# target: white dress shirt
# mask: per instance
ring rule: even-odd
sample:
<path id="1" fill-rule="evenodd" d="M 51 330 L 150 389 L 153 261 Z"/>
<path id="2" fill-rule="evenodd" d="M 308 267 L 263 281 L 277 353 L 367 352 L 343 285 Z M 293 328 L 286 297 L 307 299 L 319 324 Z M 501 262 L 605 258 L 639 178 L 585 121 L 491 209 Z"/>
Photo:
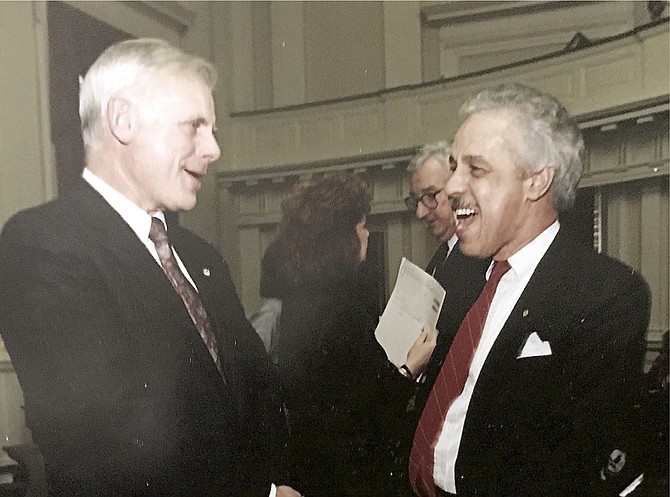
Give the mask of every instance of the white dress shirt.
<path id="1" fill-rule="evenodd" d="M 456 234 L 455 234 L 447 241 L 448 249 L 447 257 L 449 257 L 449 256 L 453 250 L 454 247 L 458 241 L 458 238 Z"/>
<path id="2" fill-rule="evenodd" d="M 453 402 L 448 411 L 435 448 L 434 461 L 434 480 L 437 486 L 448 492 L 456 494 L 456 483 L 455 466 L 469 404 L 480 372 L 495 341 L 540 261 L 553 241 L 560 227 L 559 222 L 555 221 L 538 236 L 508 259 L 511 268 L 502 278 L 495 292 L 484 326 L 480 342 L 474 354 L 467 379 L 463 391 Z M 487 281 L 490 276 L 492 264 L 487 271 Z"/>

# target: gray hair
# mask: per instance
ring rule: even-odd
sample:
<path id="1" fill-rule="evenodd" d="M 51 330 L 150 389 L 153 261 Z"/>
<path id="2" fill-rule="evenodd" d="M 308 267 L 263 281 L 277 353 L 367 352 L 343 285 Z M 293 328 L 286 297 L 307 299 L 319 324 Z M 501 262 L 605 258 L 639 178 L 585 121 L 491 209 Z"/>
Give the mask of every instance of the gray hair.
<path id="1" fill-rule="evenodd" d="M 520 125 L 524 138 L 519 150 L 515 151 L 525 170 L 530 174 L 548 167 L 554 168 L 555 172 L 550 192 L 553 205 L 558 213 L 573 207 L 577 188 L 582 172 L 582 159 L 584 151 L 584 143 L 582 135 L 576 123 L 569 115 L 561 103 L 553 96 L 533 88 L 516 83 L 506 83 L 490 89 L 486 89 L 464 103 L 460 112 L 464 119 L 478 112 L 487 111 L 509 110 L 513 113 L 516 123 Z"/>
<path id="2" fill-rule="evenodd" d="M 413 158 L 411 159 L 407 168 L 407 172 L 413 172 L 419 169 L 425 161 L 432 157 L 436 157 L 445 167 L 449 168 L 449 157 L 451 154 L 451 148 L 449 144 L 443 140 L 439 142 L 429 143 L 420 148 Z"/>
<path id="3" fill-rule="evenodd" d="M 100 124 L 105 117 L 108 101 L 119 91 L 133 85 L 144 78 L 162 72 L 189 72 L 199 77 L 210 89 L 214 87 L 217 77 L 215 68 L 206 60 L 187 54 L 164 40 L 145 38 L 128 40 L 112 45 L 103 52 L 88 70 L 85 77 L 80 79 L 79 110 L 83 140 L 86 148 L 91 146 L 100 132 Z"/>

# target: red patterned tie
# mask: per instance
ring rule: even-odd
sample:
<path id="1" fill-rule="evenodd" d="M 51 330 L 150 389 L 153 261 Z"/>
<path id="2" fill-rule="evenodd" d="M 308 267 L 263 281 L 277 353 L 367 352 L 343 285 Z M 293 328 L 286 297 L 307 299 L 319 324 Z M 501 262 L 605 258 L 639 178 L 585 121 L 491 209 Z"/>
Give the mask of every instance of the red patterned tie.
<path id="1" fill-rule="evenodd" d="M 153 217 L 149 237 L 154 243 L 163 269 L 170 282 L 184 302 L 189 314 L 208 350 L 219 372 L 222 373 L 221 363 L 219 357 L 217 341 L 202 302 L 196 291 L 181 271 L 175 258 L 170 245 L 164 224 L 160 219 Z"/>
<path id="2" fill-rule="evenodd" d="M 409 471 L 412 487 L 417 495 L 423 497 L 435 497 L 436 493 L 433 475 L 434 469 L 434 450 L 448 410 L 455 398 L 461 394 L 467 378 L 474 353 L 479 343 L 488 312 L 499 281 L 510 268 L 508 261 L 499 261 L 494 264 L 490 277 L 478 298 L 467 313 L 459 328 L 430 393 L 416 429 L 410 457 Z"/>

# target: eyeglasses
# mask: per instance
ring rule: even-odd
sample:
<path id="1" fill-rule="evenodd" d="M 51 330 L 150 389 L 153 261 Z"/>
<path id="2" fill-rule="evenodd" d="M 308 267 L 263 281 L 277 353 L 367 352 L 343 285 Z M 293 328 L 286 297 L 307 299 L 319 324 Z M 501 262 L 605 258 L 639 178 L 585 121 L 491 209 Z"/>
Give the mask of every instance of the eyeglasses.
<path id="1" fill-rule="evenodd" d="M 412 193 L 404 199 L 405 204 L 408 210 L 412 212 L 415 212 L 418 206 L 419 202 L 423 204 L 426 208 L 431 210 L 436 208 L 438 204 L 436 197 L 442 190 L 438 190 L 436 191 L 432 191 L 426 192 L 417 197 Z"/>

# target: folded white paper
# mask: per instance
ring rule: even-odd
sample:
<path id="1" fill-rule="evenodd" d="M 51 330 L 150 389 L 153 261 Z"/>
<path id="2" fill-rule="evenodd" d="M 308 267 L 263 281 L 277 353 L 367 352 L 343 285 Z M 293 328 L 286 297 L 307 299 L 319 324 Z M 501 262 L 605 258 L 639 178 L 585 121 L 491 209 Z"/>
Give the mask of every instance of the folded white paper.
<path id="1" fill-rule="evenodd" d="M 518 358 L 522 358 L 544 356 L 548 356 L 552 354 L 550 343 L 547 341 L 543 341 L 535 331 L 528 338 Z"/>
<path id="2" fill-rule="evenodd" d="M 375 332 L 375 336 L 384 349 L 390 361 L 398 367 L 402 366 L 406 360 L 407 353 L 425 325 L 435 327 L 441 310 L 445 295 L 445 291 L 433 277 L 417 266 L 406 259 L 402 258 L 396 282 L 388 303 L 381 317 Z"/>

